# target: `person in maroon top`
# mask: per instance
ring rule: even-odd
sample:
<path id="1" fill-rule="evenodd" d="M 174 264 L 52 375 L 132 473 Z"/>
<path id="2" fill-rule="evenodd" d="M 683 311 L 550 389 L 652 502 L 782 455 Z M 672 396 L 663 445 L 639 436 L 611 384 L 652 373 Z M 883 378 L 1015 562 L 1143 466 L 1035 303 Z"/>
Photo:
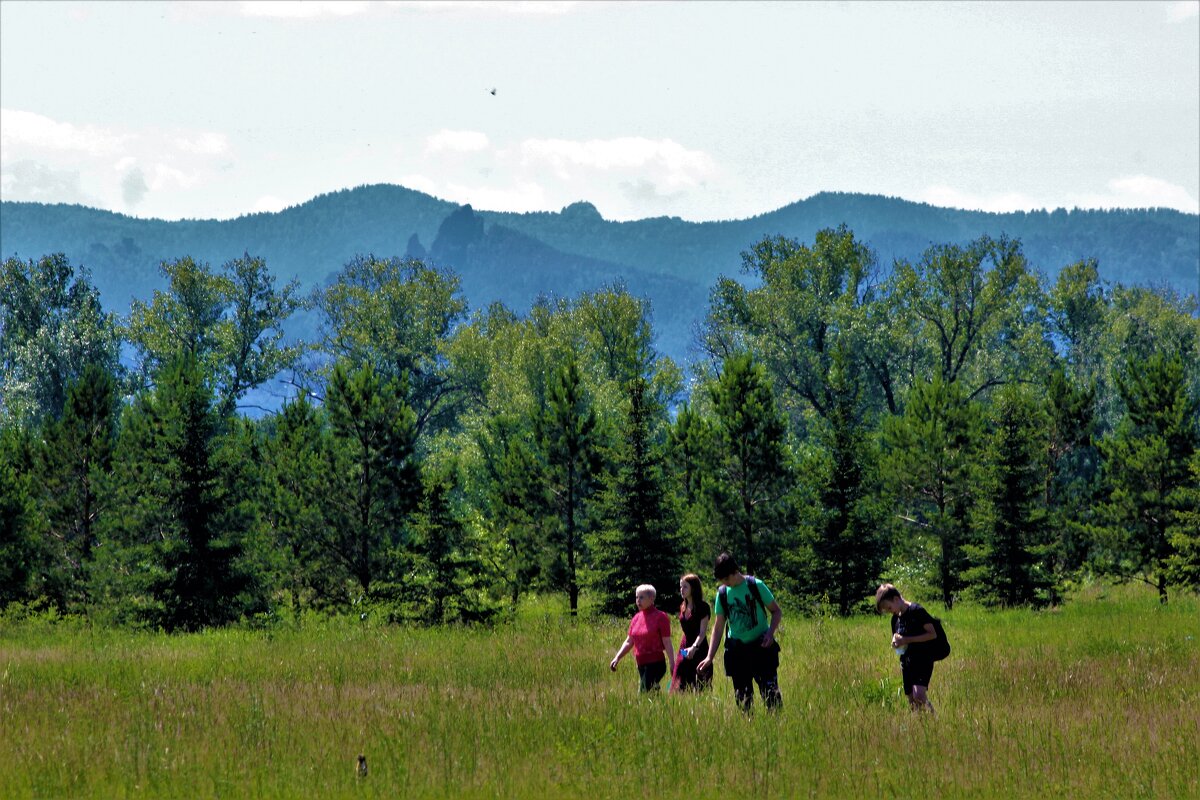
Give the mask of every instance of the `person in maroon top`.
<path id="1" fill-rule="evenodd" d="M 676 665 L 674 687 L 680 690 L 703 691 L 711 686 L 713 670 L 698 671 L 697 667 L 708 654 L 708 628 L 711 615 L 709 604 L 704 601 L 701 581 L 697 575 L 689 573 L 681 577 L 679 586 L 682 599 L 679 616 L 681 631 L 680 656 Z"/>
<path id="2" fill-rule="evenodd" d="M 639 680 L 639 691 L 644 692 L 657 690 L 662 679 L 667 674 L 668 664 L 673 674 L 675 667 L 674 651 L 672 647 L 669 616 L 655 607 L 656 590 L 653 586 L 646 584 L 636 587 L 635 602 L 638 610 L 631 621 L 627 637 L 610 663 L 610 670 L 615 671 L 620 660 L 632 649 L 638 666 Z"/>

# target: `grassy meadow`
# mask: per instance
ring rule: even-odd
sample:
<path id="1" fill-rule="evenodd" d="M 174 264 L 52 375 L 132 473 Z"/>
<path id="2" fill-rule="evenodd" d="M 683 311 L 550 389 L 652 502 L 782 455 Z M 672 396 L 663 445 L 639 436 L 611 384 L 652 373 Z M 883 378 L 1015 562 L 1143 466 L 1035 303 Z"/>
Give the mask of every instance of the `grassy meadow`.
<path id="1" fill-rule="evenodd" d="M 1124 587 L 1087 590 L 1060 610 L 993 612 L 964 606 L 942 615 L 955 652 L 935 669 L 930 691 L 938 716 L 911 715 L 901 696 L 885 618 L 816 619 L 787 614 L 781 633 L 783 712 L 742 717 L 718 665 L 715 692 L 702 696 L 639 697 L 632 656 L 613 675 L 606 666 L 624 636 L 624 620 L 568 619 L 549 601 L 525 609 L 516 621 L 491 629 L 408 629 L 340 620 L 269 630 L 226 630 L 171 636 L 24 621 L 0 623 L 0 798 L 199 798 L 645 797 L 708 796 L 732 790 L 738 797 L 1052 797 L 1200 797 L 1200 599 L 1180 596 L 1161 608 L 1151 592 Z M 353 774 L 357 753 L 368 756 L 369 776 Z"/>

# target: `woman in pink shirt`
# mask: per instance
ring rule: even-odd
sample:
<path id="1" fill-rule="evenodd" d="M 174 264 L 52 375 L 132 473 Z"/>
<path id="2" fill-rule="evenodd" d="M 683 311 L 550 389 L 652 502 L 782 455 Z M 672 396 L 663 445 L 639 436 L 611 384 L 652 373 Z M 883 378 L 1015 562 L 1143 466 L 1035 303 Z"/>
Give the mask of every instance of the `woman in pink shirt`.
<path id="1" fill-rule="evenodd" d="M 638 610 L 631 621 L 627 637 L 610 664 L 610 670 L 615 671 L 620 660 L 633 648 L 638 667 L 640 692 L 657 690 L 669 667 L 673 674 L 674 668 L 674 653 L 671 640 L 671 625 L 669 615 L 655 608 L 656 589 L 652 586 L 645 584 L 637 587 L 635 597 Z"/>

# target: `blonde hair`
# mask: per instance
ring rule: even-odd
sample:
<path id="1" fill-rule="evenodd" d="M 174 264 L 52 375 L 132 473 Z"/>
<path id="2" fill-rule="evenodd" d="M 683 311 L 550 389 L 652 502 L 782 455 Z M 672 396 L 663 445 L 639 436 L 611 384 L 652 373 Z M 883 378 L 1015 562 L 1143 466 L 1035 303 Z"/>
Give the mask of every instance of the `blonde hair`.
<path id="1" fill-rule="evenodd" d="M 635 596 L 639 596 L 644 593 L 649 595 L 652 600 L 656 598 L 657 593 L 655 587 L 649 584 L 642 584 L 637 587 L 635 591 Z"/>

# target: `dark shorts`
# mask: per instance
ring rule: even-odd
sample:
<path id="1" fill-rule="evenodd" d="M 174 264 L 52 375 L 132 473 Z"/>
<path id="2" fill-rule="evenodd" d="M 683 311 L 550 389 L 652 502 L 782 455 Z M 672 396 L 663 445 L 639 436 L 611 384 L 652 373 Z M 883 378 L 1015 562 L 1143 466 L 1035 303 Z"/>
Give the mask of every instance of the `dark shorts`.
<path id="1" fill-rule="evenodd" d="M 911 695 L 913 686 L 928 687 L 931 679 L 934 665 L 932 661 L 925 659 L 916 659 L 912 660 L 902 659 L 901 663 L 905 695 Z"/>
<path id="2" fill-rule="evenodd" d="M 758 642 L 744 643 L 736 641 L 731 642 L 727 638 L 724 663 L 727 676 L 732 680 L 737 702 L 744 710 L 749 711 L 753 702 L 753 685 L 757 683 L 765 704 L 770 710 L 779 710 L 782 704 L 777 675 L 779 663 L 780 646 L 774 641 L 770 647 L 763 647 Z"/>
<path id="3" fill-rule="evenodd" d="M 697 667 L 708 654 L 708 644 L 706 639 L 699 648 L 695 648 L 695 654 L 690 657 L 680 656 L 677 661 L 675 677 L 680 690 L 703 691 L 711 685 L 713 674 L 712 664 L 703 672 L 697 672 Z"/>
<path id="4" fill-rule="evenodd" d="M 638 666 L 639 680 L 639 691 L 643 692 L 647 692 L 659 689 L 659 685 L 666 673 L 667 669 L 666 661 L 655 662 Z"/>

